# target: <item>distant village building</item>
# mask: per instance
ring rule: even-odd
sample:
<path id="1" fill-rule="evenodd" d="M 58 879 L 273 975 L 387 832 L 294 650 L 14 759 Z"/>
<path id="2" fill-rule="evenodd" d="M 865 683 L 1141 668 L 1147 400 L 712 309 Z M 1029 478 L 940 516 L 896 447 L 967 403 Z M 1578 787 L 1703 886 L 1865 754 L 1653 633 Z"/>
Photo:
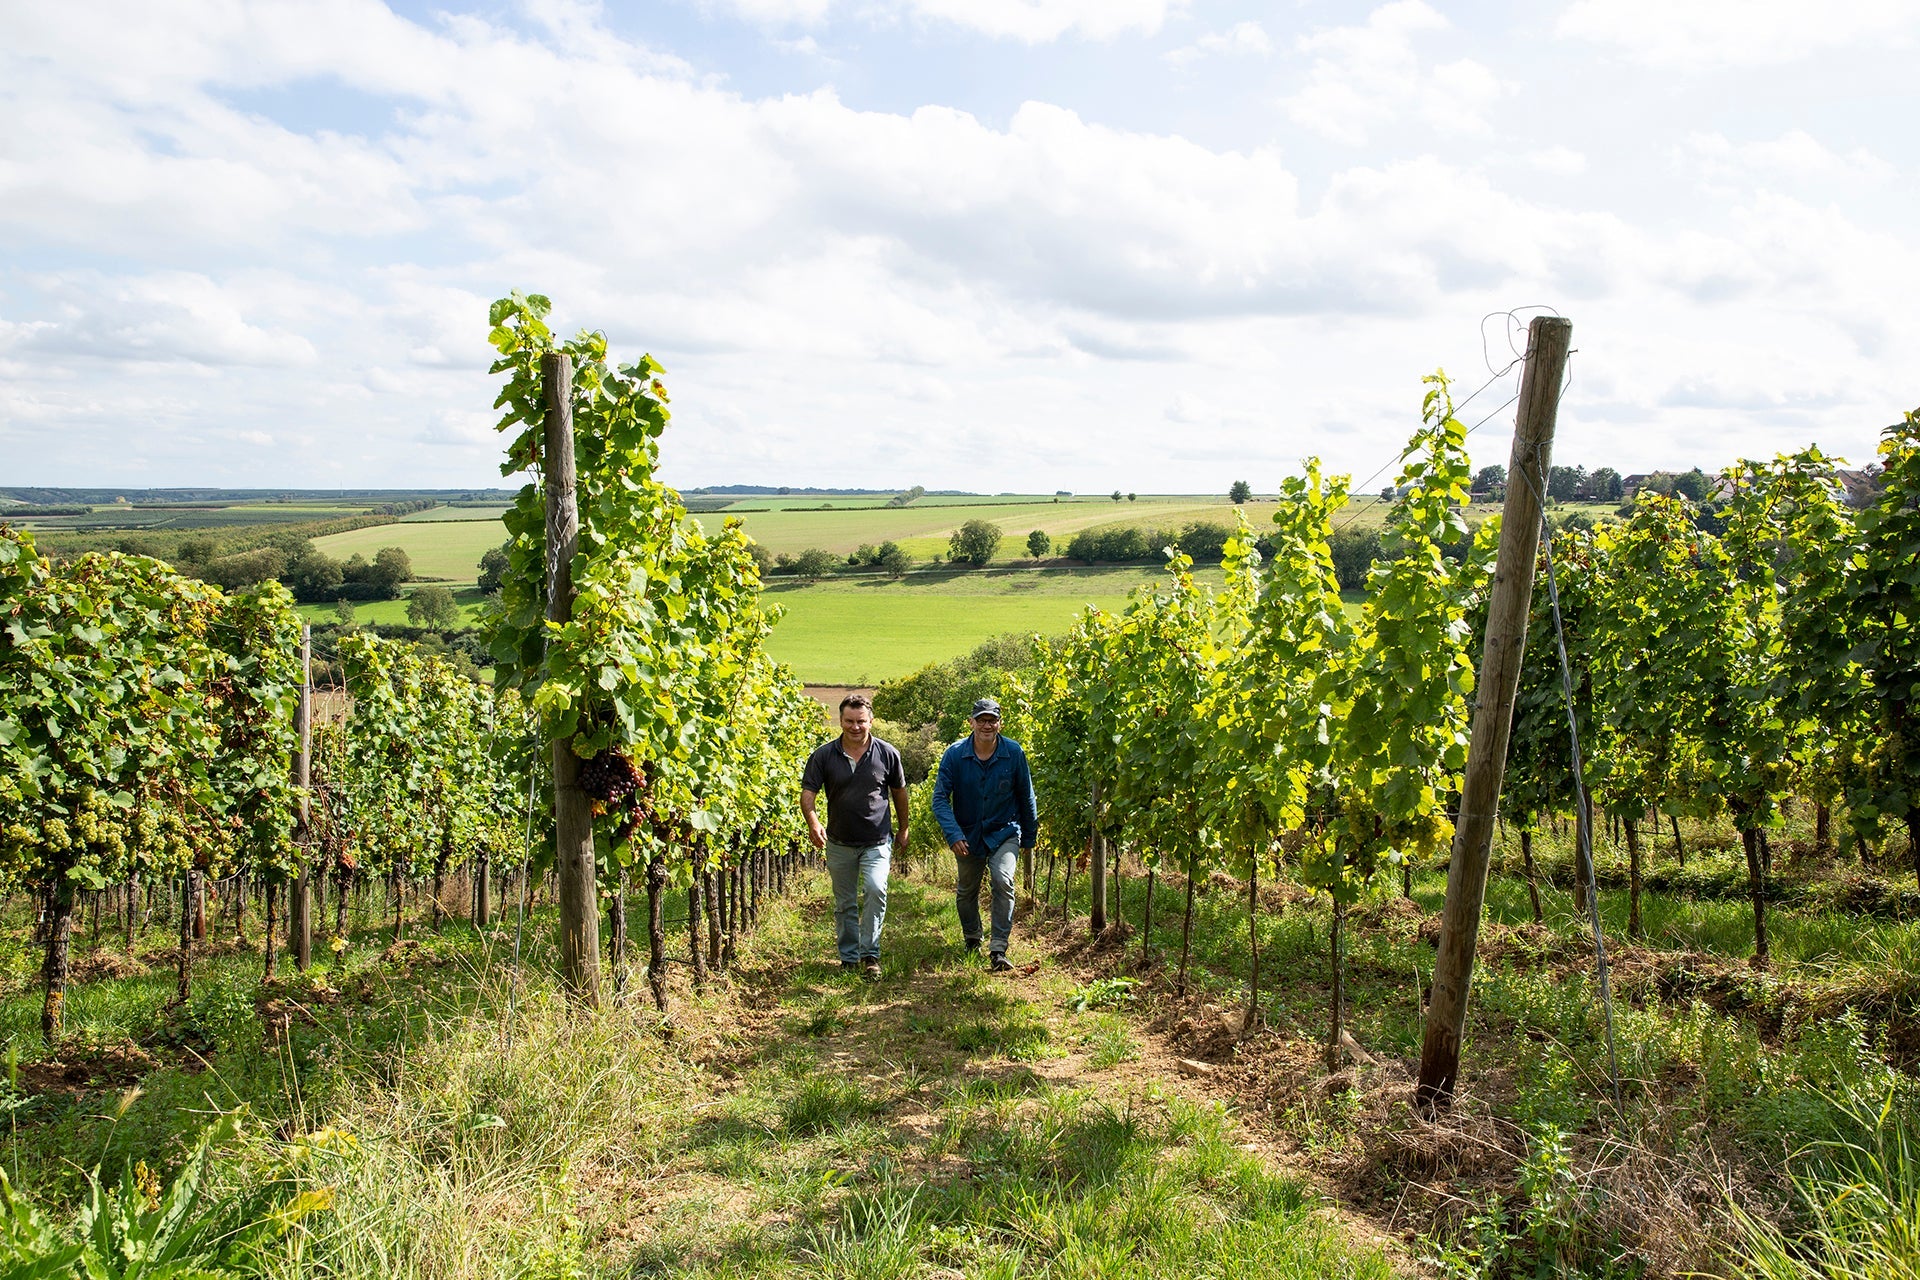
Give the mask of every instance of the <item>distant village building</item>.
<path id="1" fill-rule="evenodd" d="M 1838 469 L 1835 473 L 1848 505 L 1857 509 L 1873 505 L 1884 487 L 1884 480 L 1877 470 Z"/>

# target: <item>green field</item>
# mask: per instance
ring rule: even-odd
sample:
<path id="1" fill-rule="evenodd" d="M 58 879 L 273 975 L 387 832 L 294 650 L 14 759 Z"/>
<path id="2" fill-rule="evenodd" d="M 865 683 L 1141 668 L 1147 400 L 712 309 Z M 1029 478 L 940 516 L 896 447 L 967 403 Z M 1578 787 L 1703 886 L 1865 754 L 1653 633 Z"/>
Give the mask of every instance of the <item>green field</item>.
<path id="1" fill-rule="evenodd" d="M 844 553 L 864 544 L 895 540 L 919 560 L 946 550 L 948 535 L 968 519 L 985 519 L 1001 527 L 1006 536 L 999 553 L 1002 560 L 1024 557 L 1026 533 L 1041 528 L 1057 541 L 1087 528 L 1116 523 L 1169 526 L 1201 519 L 1232 521 L 1232 509 L 1224 500 L 1188 497 L 1115 504 L 1108 500 L 1064 499 L 1057 503 L 1050 499 L 1019 502 L 931 505 L 884 509 L 782 510 L 747 513 L 742 518 L 748 533 L 775 553 L 795 553 L 813 546 Z M 1248 518 L 1258 524 L 1270 519 L 1272 506 L 1249 505 Z M 700 518 L 712 528 L 717 517 L 704 516 Z"/>
<path id="2" fill-rule="evenodd" d="M 90 515 L 36 516 L 30 507 L 8 509 L 8 520 L 37 534 L 109 530 L 146 531 L 230 530 L 247 526 L 297 524 L 365 514 L 373 504 L 358 501 L 339 503 L 282 503 L 131 506 L 99 505 Z"/>
<path id="3" fill-rule="evenodd" d="M 407 600 L 404 596 L 393 601 L 354 601 L 354 619 L 358 624 L 408 625 Z M 455 587 L 455 599 L 460 606 L 463 626 L 476 626 L 483 597 L 477 588 L 469 587 Z M 320 604 L 304 604 L 296 606 L 301 618 L 316 624 L 338 621 L 337 605 L 330 603 Z"/>
<path id="4" fill-rule="evenodd" d="M 769 653 L 790 665 L 807 683 L 865 685 L 906 674 L 927 663 L 951 659 L 993 636 L 1013 632 L 1064 632 L 1087 603 L 1114 610 L 1124 606 L 1128 590 L 1156 576 L 1145 567 L 1105 568 L 922 573 L 896 583 L 879 576 L 826 582 L 811 586 L 779 585 L 766 592 L 785 611 L 768 642 Z M 1212 570 L 1199 576 L 1217 587 L 1221 574 Z"/>
<path id="5" fill-rule="evenodd" d="M 489 504 L 459 505 L 444 505 L 408 514 L 400 518 L 400 523 L 477 522 L 498 523 L 502 515 L 508 508 L 506 504 Z"/>
<path id="6" fill-rule="evenodd" d="M 455 582 L 474 582 L 478 577 L 480 558 L 485 551 L 501 544 L 506 534 L 498 521 L 440 521 L 381 525 L 315 539 L 314 546 L 333 558 L 344 560 L 357 553 L 370 561 L 380 548 L 397 545 L 409 554 L 416 579 L 437 579 Z"/>
<path id="7" fill-rule="evenodd" d="M 951 659 L 994 636 L 1009 633 L 1057 634 L 1066 630 L 1087 603 L 1118 611 L 1132 588 L 1155 579 L 1157 572 L 1141 565 L 1122 567 L 924 571 L 897 582 L 876 574 L 805 585 L 777 578 L 766 595 L 783 613 L 768 642 L 769 653 L 791 666 L 806 683 L 864 685 L 910 673 L 926 663 Z M 406 624 L 407 600 L 355 603 L 355 621 L 364 624 Z M 455 589 L 466 626 L 477 623 L 482 598 L 475 588 Z M 299 605 L 299 613 L 311 623 L 329 623 L 338 618 L 333 604 Z M 1223 580 L 1218 570 L 1202 570 L 1196 577 L 1216 589 Z"/>
<path id="8" fill-rule="evenodd" d="M 1233 509 L 1221 498 L 1159 496 L 1116 504 L 1107 499 L 972 499 L 924 499 L 908 507 L 854 506 L 846 499 L 824 508 L 821 500 L 746 500 L 734 505 L 750 534 L 775 554 L 793 554 L 814 546 L 845 554 L 862 545 L 894 540 L 922 562 L 946 551 L 948 535 L 967 519 L 983 518 L 1000 525 L 1005 534 L 998 562 L 1024 558 L 1026 533 L 1040 528 L 1058 541 L 1084 529 L 1122 523 L 1167 527 L 1204 519 L 1231 523 Z M 472 582 L 482 553 L 503 541 L 504 533 L 497 519 L 468 519 L 475 508 L 438 508 L 395 524 L 317 538 L 315 547 L 340 560 L 357 553 L 369 558 L 382 546 L 400 546 L 408 552 L 418 577 Z M 1267 526 L 1274 506 L 1270 503 L 1253 503 L 1244 508 L 1256 529 Z M 711 532 L 718 530 L 727 513 L 712 512 L 695 517 Z"/>

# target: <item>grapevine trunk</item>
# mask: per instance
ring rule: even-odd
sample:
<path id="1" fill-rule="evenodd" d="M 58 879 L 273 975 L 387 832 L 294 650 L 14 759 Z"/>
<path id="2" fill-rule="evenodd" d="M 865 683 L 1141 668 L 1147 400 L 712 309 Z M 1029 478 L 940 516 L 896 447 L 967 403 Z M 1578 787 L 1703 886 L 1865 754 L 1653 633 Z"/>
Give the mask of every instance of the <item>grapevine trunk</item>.
<path id="1" fill-rule="evenodd" d="M 666 953 L 662 911 L 662 899 L 667 879 L 667 870 L 664 862 L 657 856 L 649 860 L 647 876 L 648 926 L 649 932 L 649 982 L 656 1007 L 662 1014 L 667 1011 Z"/>
<path id="2" fill-rule="evenodd" d="M 1756 828 L 1744 827 L 1741 834 L 1749 871 L 1749 885 L 1755 924 L 1755 951 L 1753 960 L 1757 967 L 1766 968 L 1770 962 L 1765 909 L 1765 874 L 1760 851 L 1760 833 Z"/>
<path id="3" fill-rule="evenodd" d="M 1537 872 L 1533 852 L 1533 831 L 1529 828 L 1524 828 L 1519 832 L 1525 875 L 1535 924 L 1544 923 L 1544 916 L 1538 884 Z"/>
<path id="4" fill-rule="evenodd" d="M 70 958 L 74 892 L 71 881 L 62 875 L 55 883 L 51 897 L 43 973 L 45 992 L 41 1022 L 43 1035 L 50 1045 L 56 1040 L 61 1030 L 63 1002 L 70 973 Z"/>
<path id="5" fill-rule="evenodd" d="M 1642 851 L 1638 824 L 1634 819 L 1628 818 L 1623 821 L 1625 840 L 1629 855 L 1630 905 L 1628 932 L 1630 938 L 1636 941 L 1642 940 Z"/>

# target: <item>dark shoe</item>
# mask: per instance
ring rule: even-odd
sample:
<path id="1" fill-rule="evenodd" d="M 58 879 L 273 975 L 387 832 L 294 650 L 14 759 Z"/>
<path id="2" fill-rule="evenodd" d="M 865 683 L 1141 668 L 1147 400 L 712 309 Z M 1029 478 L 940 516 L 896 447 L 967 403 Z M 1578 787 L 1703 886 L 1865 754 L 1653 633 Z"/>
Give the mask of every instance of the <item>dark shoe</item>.
<path id="1" fill-rule="evenodd" d="M 878 980 L 882 975 L 882 968 L 878 958 L 872 958 L 863 962 L 862 967 L 864 975 L 868 980 Z"/>
<path id="2" fill-rule="evenodd" d="M 966 939 L 964 945 L 966 954 L 971 955 L 977 955 L 981 948 L 981 943 L 979 939 Z"/>
<path id="3" fill-rule="evenodd" d="M 859 965 L 857 961 L 848 961 L 844 960 L 840 962 L 840 967 L 843 972 L 852 973 L 858 969 Z"/>
<path id="4" fill-rule="evenodd" d="M 992 952 L 989 967 L 992 972 L 1012 972 L 1014 967 L 1003 952 Z"/>

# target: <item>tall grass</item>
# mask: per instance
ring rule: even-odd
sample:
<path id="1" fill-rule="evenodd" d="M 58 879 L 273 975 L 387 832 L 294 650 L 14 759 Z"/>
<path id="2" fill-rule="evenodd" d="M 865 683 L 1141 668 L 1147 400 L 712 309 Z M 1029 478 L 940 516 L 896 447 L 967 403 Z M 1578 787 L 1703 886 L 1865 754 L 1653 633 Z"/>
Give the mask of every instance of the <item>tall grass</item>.
<path id="1" fill-rule="evenodd" d="M 1739 1274 L 1767 1280 L 1920 1280 L 1920 1119 L 1899 1107 L 1900 1094 L 1890 1093 L 1878 1113 L 1848 1110 L 1861 1132 L 1854 1138 L 1822 1144 L 1804 1154 L 1804 1167 L 1793 1179 L 1798 1223 L 1786 1228 L 1736 1209 L 1746 1255 Z"/>
<path id="2" fill-rule="evenodd" d="M 316 1216 L 293 1235 L 267 1274 L 278 1276 L 403 1277 L 438 1280 L 520 1275 L 569 1275 L 585 1267 L 590 1244 L 576 1211 L 582 1179 L 617 1183 L 645 1178 L 703 1085 L 700 1075 L 674 1059 L 662 1043 L 656 1016 L 627 1009 L 581 1018 L 552 992 L 536 992 L 499 1021 L 459 1017 L 441 1022 L 394 1066 L 388 1084 L 360 1076 L 361 1087 L 327 1115 L 301 1117 L 299 1131 L 318 1127 L 329 1139 L 314 1145 L 297 1175 L 307 1187 L 331 1190 L 334 1213 Z"/>

